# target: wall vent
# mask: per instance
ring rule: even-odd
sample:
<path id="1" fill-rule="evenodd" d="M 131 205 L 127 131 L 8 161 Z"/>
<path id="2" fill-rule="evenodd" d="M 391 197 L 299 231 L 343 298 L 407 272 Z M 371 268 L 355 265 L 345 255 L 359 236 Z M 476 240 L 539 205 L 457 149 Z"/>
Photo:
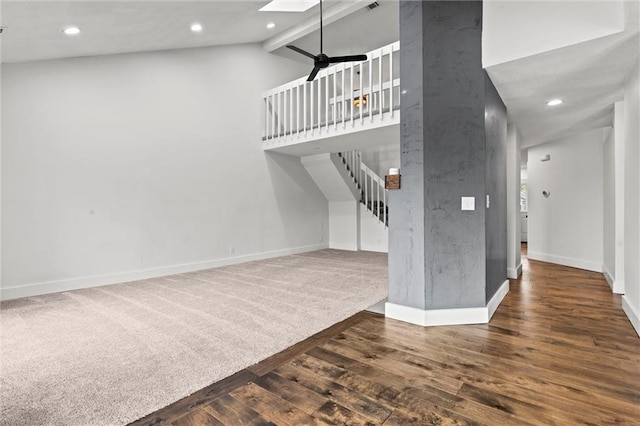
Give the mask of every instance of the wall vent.
<path id="1" fill-rule="evenodd" d="M 370 10 L 374 9 L 380 6 L 380 4 L 376 1 L 366 6 L 367 9 Z"/>

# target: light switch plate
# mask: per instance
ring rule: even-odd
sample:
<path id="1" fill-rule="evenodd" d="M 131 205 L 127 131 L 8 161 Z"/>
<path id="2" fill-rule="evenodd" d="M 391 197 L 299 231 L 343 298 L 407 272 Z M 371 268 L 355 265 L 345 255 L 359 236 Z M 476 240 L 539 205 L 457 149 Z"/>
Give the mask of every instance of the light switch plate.
<path id="1" fill-rule="evenodd" d="M 475 197 L 461 197 L 461 209 L 464 211 L 471 211 L 475 210 Z"/>

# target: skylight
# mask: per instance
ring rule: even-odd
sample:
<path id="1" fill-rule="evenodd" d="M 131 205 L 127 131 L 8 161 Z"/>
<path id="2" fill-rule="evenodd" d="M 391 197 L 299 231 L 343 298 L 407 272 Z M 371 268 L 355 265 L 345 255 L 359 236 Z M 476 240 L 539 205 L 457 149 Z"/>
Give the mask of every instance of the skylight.
<path id="1" fill-rule="evenodd" d="M 269 12 L 304 12 L 308 10 L 312 7 L 319 3 L 319 0 L 272 0 L 272 1 L 260 9 L 260 11 Z"/>

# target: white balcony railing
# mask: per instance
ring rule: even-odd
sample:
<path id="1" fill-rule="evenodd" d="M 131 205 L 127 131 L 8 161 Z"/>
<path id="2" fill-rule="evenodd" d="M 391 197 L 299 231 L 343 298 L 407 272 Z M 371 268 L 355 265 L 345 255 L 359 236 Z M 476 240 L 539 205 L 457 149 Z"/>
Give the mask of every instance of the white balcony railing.
<path id="1" fill-rule="evenodd" d="M 308 140 L 336 135 L 383 124 L 384 120 L 398 122 L 400 98 L 399 63 L 399 41 L 390 45 L 369 52 L 367 61 L 338 64 L 320 71 L 314 81 L 308 83 L 304 77 L 270 90 L 263 94 L 264 112 L 263 140 L 271 145 L 294 140 Z"/>

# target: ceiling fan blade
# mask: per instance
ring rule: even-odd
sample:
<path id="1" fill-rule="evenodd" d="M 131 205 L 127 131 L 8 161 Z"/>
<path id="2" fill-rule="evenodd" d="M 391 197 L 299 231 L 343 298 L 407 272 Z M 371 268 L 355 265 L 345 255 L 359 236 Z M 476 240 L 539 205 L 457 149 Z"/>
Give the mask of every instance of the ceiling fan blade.
<path id="1" fill-rule="evenodd" d="M 353 55 L 334 57 L 329 57 L 328 59 L 329 63 L 355 62 L 368 60 L 367 59 L 367 55 L 363 54 L 359 55 Z"/>
<path id="2" fill-rule="evenodd" d="M 315 60 L 316 56 L 297 47 L 292 45 L 287 45 L 286 47 L 296 52 L 306 56 L 310 58 Z"/>
<path id="3" fill-rule="evenodd" d="M 312 71 L 307 80 L 308 82 L 313 81 L 320 70 L 322 68 L 315 66 Z"/>

